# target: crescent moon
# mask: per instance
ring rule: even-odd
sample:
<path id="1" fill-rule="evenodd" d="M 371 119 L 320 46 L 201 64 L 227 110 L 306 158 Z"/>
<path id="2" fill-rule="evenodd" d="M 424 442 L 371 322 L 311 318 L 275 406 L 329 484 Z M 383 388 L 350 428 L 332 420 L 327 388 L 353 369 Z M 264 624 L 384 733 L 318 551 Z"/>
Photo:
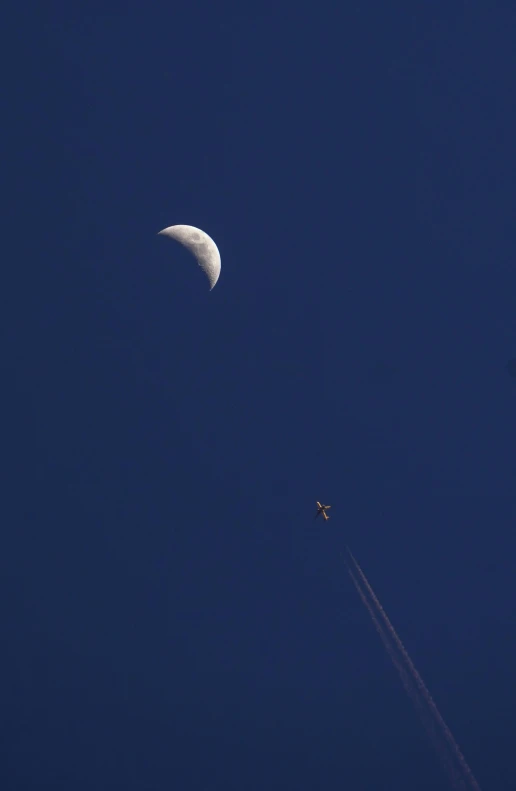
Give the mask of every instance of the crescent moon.
<path id="1" fill-rule="evenodd" d="M 219 251 L 215 243 L 208 234 L 195 227 L 187 225 L 174 225 L 161 230 L 158 235 L 165 235 L 175 240 L 184 246 L 195 258 L 197 262 L 208 278 L 210 285 L 210 290 L 212 290 L 219 279 L 221 268 L 221 260 Z"/>

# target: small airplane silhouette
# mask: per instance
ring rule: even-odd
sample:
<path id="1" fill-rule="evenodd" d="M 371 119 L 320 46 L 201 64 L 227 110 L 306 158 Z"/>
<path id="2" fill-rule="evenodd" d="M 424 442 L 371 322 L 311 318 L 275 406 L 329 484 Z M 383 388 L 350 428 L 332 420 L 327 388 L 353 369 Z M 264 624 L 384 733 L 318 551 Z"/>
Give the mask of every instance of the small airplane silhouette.
<path id="1" fill-rule="evenodd" d="M 315 517 L 316 519 L 321 513 L 326 521 L 330 518 L 325 511 L 330 508 L 331 508 L 331 506 L 322 504 L 318 501 L 316 502 L 317 506 L 317 511 Z"/>

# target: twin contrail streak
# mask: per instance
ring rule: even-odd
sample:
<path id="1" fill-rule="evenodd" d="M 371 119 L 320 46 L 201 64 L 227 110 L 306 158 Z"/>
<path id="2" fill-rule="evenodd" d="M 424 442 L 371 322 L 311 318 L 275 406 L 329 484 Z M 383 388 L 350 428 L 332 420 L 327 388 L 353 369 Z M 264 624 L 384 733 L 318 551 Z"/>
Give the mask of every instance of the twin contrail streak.
<path id="1" fill-rule="evenodd" d="M 405 689 L 420 717 L 422 723 L 438 755 L 449 775 L 454 788 L 465 789 L 465 785 L 448 754 L 446 746 L 436 731 L 435 723 L 430 712 L 421 697 L 411 676 L 398 655 L 390 638 L 380 622 L 371 603 L 368 599 L 349 565 L 348 571 L 358 594 L 369 614 L 377 632 L 383 643 L 387 653 L 398 673 Z"/>
<path id="2" fill-rule="evenodd" d="M 482 791 L 447 725 L 441 715 L 434 701 L 382 606 L 358 563 L 349 549 L 347 549 L 355 569 L 372 601 L 368 601 L 367 597 L 352 569 L 348 563 L 348 570 L 355 586 L 392 661 L 399 673 L 404 687 L 420 713 L 423 723 L 450 775 L 454 786 L 458 788 L 466 788 L 468 783 L 476 791 Z M 434 728 L 435 723 L 438 726 L 452 753 L 462 770 L 462 774 L 458 773 L 452 760 Z M 385 629 L 380 622 L 379 617 L 384 621 Z M 396 654 L 395 645 L 399 651 L 400 657 Z"/>

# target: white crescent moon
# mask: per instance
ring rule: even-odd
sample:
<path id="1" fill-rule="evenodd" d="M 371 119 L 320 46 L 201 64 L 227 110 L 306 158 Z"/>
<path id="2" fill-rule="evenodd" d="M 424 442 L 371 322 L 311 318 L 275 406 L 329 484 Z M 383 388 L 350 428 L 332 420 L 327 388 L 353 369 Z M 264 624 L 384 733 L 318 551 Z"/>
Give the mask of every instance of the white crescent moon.
<path id="1" fill-rule="evenodd" d="M 190 251 L 208 278 L 210 286 L 211 291 L 219 279 L 221 268 L 221 260 L 219 251 L 215 243 L 208 234 L 195 227 L 187 225 L 174 225 L 161 230 L 158 235 L 165 235 L 177 241 Z"/>

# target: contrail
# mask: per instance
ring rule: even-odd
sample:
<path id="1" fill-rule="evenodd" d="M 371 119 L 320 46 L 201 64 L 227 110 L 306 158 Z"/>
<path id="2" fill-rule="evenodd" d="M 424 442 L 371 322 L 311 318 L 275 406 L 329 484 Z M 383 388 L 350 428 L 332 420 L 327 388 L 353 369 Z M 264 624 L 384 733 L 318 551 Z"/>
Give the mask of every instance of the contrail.
<path id="1" fill-rule="evenodd" d="M 358 563 L 348 547 L 346 547 L 355 567 L 379 614 L 382 618 L 388 631 L 401 654 L 414 681 L 424 698 L 430 710 L 434 716 L 455 756 L 472 788 L 476 791 L 482 791 L 464 757 L 451 732 L 440 713 L 424 682 L 419 674 L 402 642 Z"/>
<path id="2" fill-rule="evenodd" d="M 383 643 L 388 655 L 398 672 L 403 685 L 419 715 L 422 723 L 438 755 L 450 777 L 453 787 L 460 790 L 466 788 L 463 778 L 459 775 L 454 764 L 447 751 L 447 747 L 440 737 L 435 728 L 435 722 L 410 674 L 397 654 L 394 646 L 385 630 L 380 623 L 371 603 L 364 592 L 347 561 L 348 572 L 359 595 L 370 616 L 375 628 Z"/>

